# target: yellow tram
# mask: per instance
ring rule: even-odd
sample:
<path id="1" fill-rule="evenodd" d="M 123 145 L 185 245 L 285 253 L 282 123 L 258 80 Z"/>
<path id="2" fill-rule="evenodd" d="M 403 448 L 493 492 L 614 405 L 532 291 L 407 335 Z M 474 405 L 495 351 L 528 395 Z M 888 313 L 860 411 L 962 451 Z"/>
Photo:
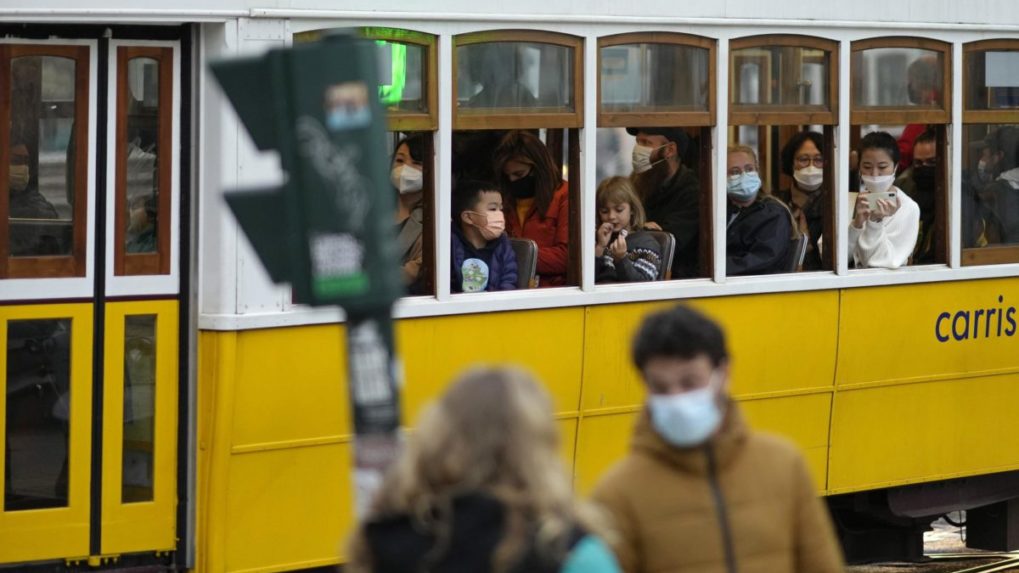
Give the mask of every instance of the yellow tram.
<path id="1" fill-rule="evenodd" d="M 892 5 L 872 0 L 835 5 L 796 1 L 775 5 L 739 0 L 717 5 L 608 5 L 522 0 L 510 6 L 454 0 L 429 10 L 410 0 L 393 0 L 384 8 L 365 2 L 218 0 L 175 7 L 107 0 L 85 10 L 70 0 L 45 0 L 31 7 L 0 1 L 0 119 L 0 181 L 8 187 L 0 206 L 0 330 L 5 388 L 0 409 L 4 495 L 0 521 L 0 569 L 163 567 L 199 571 L 283 571 L 342 564 L 341 540 L 353 524 L 352 447 L 341 312 L 295 305 L 288 289 L 272 285 L 222 200 L 222 189 L 280 180 L 277 158 L 257 152 L 207 70 L 208 61 L 313 40 L 329 29 L 348 28 L 379 43 L 386 71 L 392 133 L 426 132 L 424 245 L 429 294 L 404 298 L 395 308 L 405 423 L 461 369 L 479 362 L 520 364 L 536 372 L 554 397 L 564 448 L 581 494 L 623 453 L 643 397 L 629 358 L 629 337 L 646 311 L 683 300 L 717 317 L 730 332 L 735 394 L 755 426 L 788 436 L 803 449 L 822 495 L 904 520 L 911 535 L 927 516 L 1019 498 L 1019 335 L 1019 239 L 969 235 L 975 222 L 964 207 L 967 185 L 993 132 L 1019 122 L 1019 8 L 999 3 Z M 488 293 L 450 294 L 449 218 L 455 157 L 474 133 L 534 129 L 554 152 L 569 182 L 571 235 L 568 286 Z M 595 186 L 604 176 L 629 172 L 626 127 L 681 126 L 693 142 L 684 160 L 700 177 L 699 277 L 640 284 L 597 285 L 594 278 Z M 762 177 L 775 191 L 791 183 L 779 167 L 782 142 L 803 128 L 824 137 L 824 238 L 821 270 L 758 276 L 726 277 L 726 147 L 736 142 L 752 146 L 761 157 Z M 854 145 L 865 132 L 901 130 L 922 124 L 937 135 L 932 263 L 893 269 L 854 269 L 847 246 Z M 477 95 L 502 76 L 513 78 L 534 101 L 484 104 Z M 933 98 L 914 99 L 908 66 L 918 59 L 934 63 Z M 23 211 L 27 189 L 49 204 Z"/>

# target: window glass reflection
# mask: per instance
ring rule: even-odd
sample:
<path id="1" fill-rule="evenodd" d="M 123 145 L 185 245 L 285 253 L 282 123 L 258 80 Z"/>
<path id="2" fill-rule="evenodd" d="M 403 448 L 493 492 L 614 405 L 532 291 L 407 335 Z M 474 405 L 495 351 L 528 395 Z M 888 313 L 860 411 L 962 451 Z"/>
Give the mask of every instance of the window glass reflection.
<path id="1" fill-rule="evenodd" d="M 44 320 L 11 320 L 7 324 L 6 408 L 4 454 L 4 511 L 64 507 L 68 506 L 68 434 L 70 410 L 70 343 L 71 325 L 69 319 L 48 319 Z"/>
<path id="2" fill-rule="evenodd" d="M 156 383 L 156 315 L 137 315 L 125 317 L 123 443 L 122 476 L 122 501 L 126 503 L 153 500 L 153 461 Z"/>
<path id="3" fill-rule="evenodd" d="M 1019 244 L 1019 125 L 966 125 L 964 131 L 964 159 L 962 205 L 962 231 L 963 247 L 982 247 Z"/>
<path id="4" fill-rule="evenodd" d="M 708 110 L 708 49 L 680 45 L 641 43 L 609 46 L 600 49 L 601 108 L 603 112 Z M 681 69 L 683 73 L 675 73 Z"/>
<path id="5" fill-rule="evenodd" d="M 827 106 L 829 101 L 828 87 L 829 65 L 829 53 L 823 50 L 788 46 L 770 46 L 740 49 L 733 52 L 733 87 L 731 98 L 733 103 L 751 105 L 798 106 L 804 105 Z"/>
<path id="6" fill-rule="evenodd" d="M 10 93 L 11 102 L 10 157 L 8 187 L 10 205 L 9 220 L 10 256 L 29 257 L 52 255 L 67 255 L 71 253 L 73 224 L 75 150 L 73 140 L 75 121 L 75 61 L 68 58 L 45 56 L 26 56 L 12 59 Z"/>
<path id="7" fill-rule="evenodd" d="M 127 206 L 125 249 L 128 253 L 157 253 L 158 184 L 159 128 L 159 62 L 151 58 L 133 58 L 127 64 L 127 112 L 126 125 L 127 139 L 126 158 Z"/>
<path id="8" fill-rule="evenodd" d="M 943 80 L 944 60 L 942 52 L 915 48 L 876 48 L 853 52 L 852 59 L 852 80 L 854 105 L 858 107 L 875 107 L 890 106 L 901 107 L 914 106 L 936 108 L 943 107 Z"/>
<path id="9" fill-rule="evenodd" d="M 572 49 L 564 46 L 526 42 L 490 42 L 456 47 L 457 65 L 457 102 L 460 110 L 501 108 L 531 110 L 573 110 L 575 96 L 573 92 L 574 56 Z"/>
<path id="10" fill-rule="evenodd" d="M 426 50 L 424 46 L 379 40 L 375 43 L 379 46 L 380 96 L 383 103 L 391 111 L 402 112 L 427 113 L 428 109 L 425 86 L 426 82 L 425 54 Z"/>
<path id="11" fill-rule="evenodd" d="M 1019 51 L 976 51 L 966 53 L 967 84 L 966 89 L 966 108 L 977 110 L 1008 109 L 1019 108 Z"/>

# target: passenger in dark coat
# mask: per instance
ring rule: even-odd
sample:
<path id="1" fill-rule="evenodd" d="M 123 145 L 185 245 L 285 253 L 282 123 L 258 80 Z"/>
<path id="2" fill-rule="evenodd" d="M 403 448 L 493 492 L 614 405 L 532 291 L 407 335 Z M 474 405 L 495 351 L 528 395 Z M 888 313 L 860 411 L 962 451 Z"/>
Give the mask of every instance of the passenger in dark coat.
<path id="1" fill-rule="evenodd" d="M 689 278 L 699 276 L 698 260 L 699 226 L 700 213 L 699 208 L 700 183 L 697 174 L 691 169 L 681 163 L 680 157 L 684 152 L 689 138 L 681 128 L 627 128 L 628 133 L 636 136 L 637 143 L 633 153 L 633 181 L 644 207 L 647 219 L 646 228 L 654 230 L 661 230 L 671 233 L 677 242 L 672 267 L 672 278 Z"/>
<path id="2" fill-rule="evenodd" d="M 731 146 L 728 152 L 728 176 L 727 195 L 729 200 L 726 251 L 726 275 L 770 274 L 788 271 L 788 259 L 792 236 L 792 218 L 787 208 L 778 199 L 761 194 L 761 182 L 757 172 L 757 159 L 752 149 L 745 146 Z"/>
<path id="3" fill-rule="evenodd" d="M 57 211 L 49 201 L 44 198 L 33 183 L 30 171 L 28 148 L 23 144 L 14 144 L 10 149 L 9 186 L 9 218 L 14 219 L 28 219 L 56 221 L 59 217 Z M 61 254 L 64 248 L 59 238 L 53 234 L 52 227 L 27 223 L 12 223 L 10 229 L 10 256 L 36 256 Z"/>
<path id="4" fill-rule="evenodd" d="M 516 289 L 518 272 L 516 257 L 505 231 L 505 220 L 501 195 L 496 185 L 486 182 L 469 180 L 458 182 L 453 199 L 454 221 L 451 237 L 451 293 L 508 290 Z"/>

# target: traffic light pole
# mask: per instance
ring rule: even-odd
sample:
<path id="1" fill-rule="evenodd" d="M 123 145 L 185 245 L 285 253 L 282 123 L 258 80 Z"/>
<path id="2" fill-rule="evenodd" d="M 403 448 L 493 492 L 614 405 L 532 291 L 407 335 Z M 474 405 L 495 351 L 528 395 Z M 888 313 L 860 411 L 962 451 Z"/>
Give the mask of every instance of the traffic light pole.
<path id="1" fill-rule="evenodd" d="M 357 515 L 365 515 L 374 494 L 380 487 L 384 470 L 397 458 L 399 451 L 400 406 L 399 402 L 400 370 L 395 351 L 393 323 L 387 308 L 384 312 L 365 315 L 348 315 L 347 332 L 348 377 L 350 401 L 355 435 L 354 446 L 355 470 L 354 475 Z"/>

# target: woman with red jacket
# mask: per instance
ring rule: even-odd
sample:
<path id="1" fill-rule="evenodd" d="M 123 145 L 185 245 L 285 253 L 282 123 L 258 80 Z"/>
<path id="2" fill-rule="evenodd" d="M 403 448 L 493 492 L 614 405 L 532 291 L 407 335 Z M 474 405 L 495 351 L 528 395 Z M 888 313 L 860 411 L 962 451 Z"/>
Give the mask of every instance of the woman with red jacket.
<path id="1" fill-rule="evenodd" d="M 507 232 L 510 237 L 532 239 L 538 246 L 536 271 L 539 287 L 565 286 L 569 254 L 569 198 L 568 185 L 548 149 L 540 139 L 526 131 L 514 130 L 504 136 L 494 154 L 494 165 L 503 193 Z"/>

